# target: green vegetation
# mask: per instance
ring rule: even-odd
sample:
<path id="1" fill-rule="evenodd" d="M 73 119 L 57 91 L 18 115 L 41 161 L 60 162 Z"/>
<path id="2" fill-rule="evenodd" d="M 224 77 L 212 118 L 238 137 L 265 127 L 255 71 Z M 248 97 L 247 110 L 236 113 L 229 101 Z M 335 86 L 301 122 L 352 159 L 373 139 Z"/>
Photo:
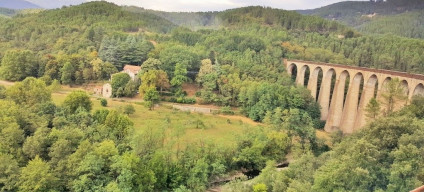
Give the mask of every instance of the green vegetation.
<path id="1" fill-rule="evenodd" d="M 422 12 L 424 8 L 423 3 L 419 0 L 389 0 L 385 1 L 349 1 L 337 3 L 317 9 L 309 10 L 300 10 L 297 12 L 307 15 L 316 15 L 326 19 L 339 21 L 355 28 L 362 32 L 372 34 L 394 34 L 405 37 L 414 38 L 424 38 L 422 23 L 424 18 Z"/>
<path id="2" fill-rule="evenodd" d="M 105 2 L 90 2 L 81 5 L 14 16 L 9 19 L 0 18 L 0 51 L 1 55 L 0 78 L 18 82 L 6 88 L 0 86 L 0 191 L 204 191 L 214 183 L 229 178 L 234 171 L 261 172 L 260 176 L 248 182 L 232 181 L 224 188 L 228 191 L 401 191 L 409 190 L 423 183 L 423 150 L 422 139 L 424 99 L 416 97 L 404 110 L 396 111 L 395 101 L 402 100 L 402 84 L 396 79 L 387 84 L 380 109 L 380 101 L 372 100 L 367 107 L 367 115 L 372 122 L 362 130 L 348 137 L 336 132 L 330 137 L 315 129 L 322 127 L 320 108 L 307 89 L 296 85 L 286 71 L 282 58 L 309 60 L 418 73 L 424 73 L 424 40 L 400 37 L 393 35 L 364 35 L 344 25 L 314 16 L 303 16 L 295 12 L 261 7 L 249 7 L 209 13 L 167 13 L 128 7 L 121 7 Z M 74 86 L 103 82 L 110 79 L 114 97 L 134 97 L 139 94 L 135 99 L 103 99 L 99 101 Z M 189 104 L 210 104 L 221 115 L 195 114 L 176 110 L 160 100 Z M 127 64 L 141 66 L 140 74 L 133 79 L 126 73 L 117 73 Z M 275 166 L 289 160 L 289 168 L 277 172 Z M 188 83 L 196 84 L 193 89 L 185 88 Z M 234 116 L 235 111 L 249 118 Z M 59 82 L 69 88 L 60 90 Z M 190 26 L 195 31 L 174 24 Z M 401 0 L 392 0 L 387 3 L 392 4 Z"/>
<path id="3" fill-rule="evenodd" d="M 416 104 L 423 102 L 423 98 L 415 98 L 413 104 L 390 116 L 382 118 L 376 120 L 360 131 L 350 136 L 345 138 L 330 151 L 317 156 L 308 153 L 300 155 L 297 160 L 290 164 L 288 168 L 278 172 L 275 168 L 275 162 L 269 162 L 259 177 L 255 178 L 252 182 L 236 182 L 227 186 L 227 191 L 251 191 L 258 185 L 265 184 L 268 190 L 277 191 L 408 191 L 422 185 L 423 161 L 423 153 L 424 148 L 420 139 L 423 136 L 424 124 L 422 117 L 422 111 L 416 111 L 415 109 L 424 107 Z"/>
<path id="4" fill-rule="evenodd" d="M 372 34 L 393 34 L 405 37 L 413 38 L 417 38 L 424 39 L 424 25 L 423 27 L 424 19 L 424 10 L 417 11 L 413 11 L 400 14 L 396 15 L 378 16 L 373 17 L 370 21 L 355 27 L 361 32 Z"/>
<path id="5" fill-rule="evenodd" d="M 101 106 L 106 107 L 107 107 L 108 101 L 106 99 L 102 98 L 101 100 L 100 98 L 100 102 Z"/>

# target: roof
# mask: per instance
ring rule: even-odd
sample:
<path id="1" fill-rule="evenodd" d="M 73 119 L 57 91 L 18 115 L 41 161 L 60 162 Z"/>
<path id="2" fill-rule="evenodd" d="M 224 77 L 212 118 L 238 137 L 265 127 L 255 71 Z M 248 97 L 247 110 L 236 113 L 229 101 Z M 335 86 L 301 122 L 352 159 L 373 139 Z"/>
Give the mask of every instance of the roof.
<path id="1" fill-rule="evenodd" d="M 139 66 L 129 65 L 125 65 L 124 67 L 124 71 L 129 71 L 135 74 L 138 74 L 139 70 L 140 72 L 141 67 Z"/>

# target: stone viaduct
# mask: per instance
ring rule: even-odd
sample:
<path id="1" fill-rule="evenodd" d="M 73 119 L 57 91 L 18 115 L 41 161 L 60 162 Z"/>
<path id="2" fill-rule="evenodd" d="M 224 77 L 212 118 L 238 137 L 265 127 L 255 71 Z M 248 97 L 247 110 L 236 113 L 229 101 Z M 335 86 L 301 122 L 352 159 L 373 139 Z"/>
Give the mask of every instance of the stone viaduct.
<path id="1" fill-rule="evenodd" d="M 325 130 L 329 132 L 340 130 L 347 134 L 351 133 L 362 127 L 366 124 L 366 114 L 365 110 L 366 106 L 374 96 L 377 100 L 381 100 L 381 94 L 387 82 L 394 78 L 398 78 L 400 80 L 406 95 L 408 96 L 408 101 L 415 95 L 424 95 L 424 75 L 413 74 L 384 70 L 359 67 L 345 65 L 284 59 L 284 63 L 288 72 L 295 80 L 298 85 L 307 87 L 316 101 L 321 105 L 321 120 L 326 120 Z M 405 105 L 405 101 L 401 103 L 397 102 L 397 107 Z"/>

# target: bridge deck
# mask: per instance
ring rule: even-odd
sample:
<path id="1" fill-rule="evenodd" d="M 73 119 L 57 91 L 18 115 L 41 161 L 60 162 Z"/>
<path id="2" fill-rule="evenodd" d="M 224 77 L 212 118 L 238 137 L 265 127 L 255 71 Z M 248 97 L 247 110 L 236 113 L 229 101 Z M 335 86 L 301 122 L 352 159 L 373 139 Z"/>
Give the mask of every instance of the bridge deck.
<path id="1" fill-rule="evenodd" d="M 424 75 L 395 71 L 380 69 L 368 68 L 364 67 L 352 66 L 348 65 L 336 64 L 320 62 L 316 62 L 299 60 L 287 60 L 288 64 L 291 62 L 300 62 L 310 64 L 319 65 L 323 65 L 333 67 L 343 68 L 357 70 L 366 71 L 376 73 L 381 73 L 390 75 L 403 77 L 407 78 L 411 78 L 420 80 L 424 80 Z"/>

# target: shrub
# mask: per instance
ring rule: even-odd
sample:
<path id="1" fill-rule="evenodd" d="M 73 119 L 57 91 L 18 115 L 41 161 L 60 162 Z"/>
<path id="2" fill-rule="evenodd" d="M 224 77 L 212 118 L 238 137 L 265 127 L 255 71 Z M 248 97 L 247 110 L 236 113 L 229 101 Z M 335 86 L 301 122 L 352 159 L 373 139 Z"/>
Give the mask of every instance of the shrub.
<path id="1" fill-rule="evenodd" d="M 234 115 L 235 114 L 234 111 L 233 112 L 230 106 L 224 106 L 226 107 L 222 107 L 220 111 L 222 114 L 229 115 Z"/>
<path id="2" fill-rule="evenodd" d="M 177 97 L 172 97 L 165 100 L 168 102 L 178 103 L 187 104 L 194 104 L 196 103 L 196 99 L 194 98 L 185 97 L 181 97 L 175 98 Z"/>
<path id="3" fill-rule="evenodd" d="M 201 97 L 201 95 L 202 95 L 200 91 L 197 91 L 195 94 L 196 97 Z"/>
<path id="4" fill-rule="evenodd" d="M 123 113 L 129 115 L 134 114 L 135 113 L 135 109 L 133 105 L 126 105 L 124 108 L 124 109 Z"/>
<path id="5" fill-rule="evenodd" d="M 253 186 L 253 191 L 256 192 L 267 192 L 268 189 L 266 185 L 261 183 L 259 184 L 257 184 Z"/>
<path id="6" fill-rule="evenodd" d="M 106 107 L 108 103 L 106 99 L 102 98 L 101 100 L 100 98 L 100 102 L 101 106 Z"/>
<path id="7" fill-rule="evenodd" d="M 6 97 L 6 87 L 5 87 L 2 85 L 0 85 L 0 99 L 5 99 Z"/>

